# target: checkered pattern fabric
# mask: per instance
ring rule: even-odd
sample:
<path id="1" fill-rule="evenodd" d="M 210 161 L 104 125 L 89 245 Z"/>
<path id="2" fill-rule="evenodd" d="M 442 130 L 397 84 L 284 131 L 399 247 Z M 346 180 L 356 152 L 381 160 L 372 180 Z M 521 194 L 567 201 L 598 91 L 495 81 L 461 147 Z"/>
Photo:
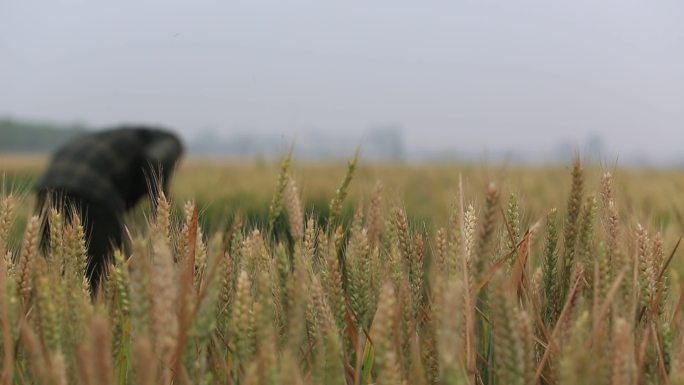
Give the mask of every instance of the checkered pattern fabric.
<path id="1" fill-rule="evenodd" d="M 144 195 L 148 192 L 150 178 L 161 176 L 165 183 L 182 152 L 181 143 L 174 135 L 161 130 L 145 128 L 122 127 L 114 129 L 85 134 L 66 144 L 55 152 L 48 168 L 36 186 L 36 190 L 50 190 L 74 193 L 105 205 L 116 212 L 121 212 L 131 207 Z"/>

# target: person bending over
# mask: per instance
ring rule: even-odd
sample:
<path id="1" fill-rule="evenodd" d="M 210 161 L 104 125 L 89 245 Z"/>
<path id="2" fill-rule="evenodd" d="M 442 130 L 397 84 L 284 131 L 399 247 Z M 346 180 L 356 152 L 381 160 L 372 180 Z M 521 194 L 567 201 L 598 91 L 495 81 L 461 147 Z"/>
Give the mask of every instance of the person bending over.
<path id="1" fill-rule="evenodd" d="M 143 197 L 158 190 L 149 187 L 161 179 L 163 191 L 168 190 L 168 181 L 183 151 L 181 142 L 174 134 L 158 128 L 125 126 L 112 129 L 85 134 L 65 144 L 54 153 L 44 174 L 37 184 L 38 208 L 43 214 L 50 205 L 56 207 L 68 217 L 72 207 L 80 215 L 86 236 L 88 257 L 86 274 L 94 295 L 115 248 L 124 248 L 124 230 L 123 215 Z M 50 239 L 46 221 L 42 240 Z"/>

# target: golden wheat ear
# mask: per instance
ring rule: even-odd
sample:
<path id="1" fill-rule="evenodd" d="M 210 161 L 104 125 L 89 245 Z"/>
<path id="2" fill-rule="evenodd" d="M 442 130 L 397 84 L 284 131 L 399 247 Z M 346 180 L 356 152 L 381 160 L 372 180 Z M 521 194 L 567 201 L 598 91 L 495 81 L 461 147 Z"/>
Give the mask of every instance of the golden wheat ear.
<path id="1" fill-rule="evenodd" d="M 11 194 L 7 195 L 2 195 L 0 202 L 0 258 L 6 258 L 11 253 L 8 247 L 9 243 L 9 235 L 12 224 L 15 218 L 15 211 L 18 203 L 16 197 Z"/>

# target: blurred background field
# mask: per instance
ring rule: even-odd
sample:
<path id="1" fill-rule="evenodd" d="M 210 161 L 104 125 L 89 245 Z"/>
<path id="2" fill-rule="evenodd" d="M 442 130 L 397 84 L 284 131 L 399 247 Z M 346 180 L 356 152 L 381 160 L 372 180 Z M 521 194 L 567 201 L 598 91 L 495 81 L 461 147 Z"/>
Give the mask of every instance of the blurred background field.
<path id="1" fill-rule="evenodd" d="M 413 164 L 364 162 L 362 153 L 343 208 L 343 218 L 349 219 L 358 203 L 367 205 L 376 184 L 382 183 L 385 207 L 404 206 L 412 223 L 421 225 L 431 234 L 439 227 L 446 226 L 450 210 L 458 189 L 459 177 L 463 178 L 466 199 L 475 199 L 472 203 L 478 208 L 482 203 L 473 197 L 481 197 L 489 181 L 500 185 L 504 199 L 513 193 L 520 203 L 522 226 L 526 228 L 545 217 L 549 210 L 555 207 L 561 211 L 566 207 L 557 207 L 559 202 L 566 202 L 570 187 L 570 165 L 546 166 L 489 165 L 485 162 L 463 165 L 431 163 Z M 248 225 L 259 226 L 266 222 L 280 167 L 279 162 L 263 160 L 212 160 L 197 158 L 183 159 L 171 182 L 171 198 L 179 211 L 185 201 L 194 200 L 200 209 L 203 226 L 211 231 L 227 229 L 238 214 Z M 663 233 L 666 245 L 673 245 L 684 232 L 684 171 L 675 168 L 669 169 L 624 168 L 607 165 L 585 165 L 586 193 L 597 196 L 601 176 L 606 170 L 614 174 L 616 198 L 621 218 L 626 218 L 633 227 L 639 222 Z M 298 162 L 295 150 L 291 172 L 298 185 L 306 215 L 314 213 L 320 221 L 327 216 L 329 202 L 345 173 L 347 165 L 343 162 Z M 26 218 L 32 209 L 33 197 L 30 193 L 32 184 L 39 177 L 48 158 L 40 155 L 6 155 L 0 155 L 0 171 L 4 176 L 4 188 L 28 195 L 22 202 L 19 218 Z M 149 212 L 147 199 L 129 217 L 128 226 L 144 225 L 144 212 Z M 20 221 L 14 225 L 14 234 L 21 234 L 24 224 Z M 279 224 L 285 233 L 286 220 Z"/>

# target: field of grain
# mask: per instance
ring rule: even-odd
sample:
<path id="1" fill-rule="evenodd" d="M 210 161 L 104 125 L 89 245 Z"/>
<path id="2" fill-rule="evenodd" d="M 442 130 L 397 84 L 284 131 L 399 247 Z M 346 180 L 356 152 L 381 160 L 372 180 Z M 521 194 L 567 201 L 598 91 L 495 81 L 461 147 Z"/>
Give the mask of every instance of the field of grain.
<path id="1" fill-rule="evenodd" d="M 563 209 L 569 192 L 571 164 L 543 167 L 500 166 L 484 164 L 464 165 L 438 164 L 413 165 L 365 163 L 361 157 L 343 207 L 346 216 L 350 218 L 357 203 L 367 204 L 377 182 L 383 184 L 384 206 L 404 206 L 411 221 L 432 231 L 446 224 L 451 206 L 458 193 L 459 178 L 462 178 L 465 197 L 477 207 L 482 205 L 482 194 L 490 181 L 497 183 L 504 198 L 513 193 L 521 203 L 521 221 L 527 226 L 540 219 L 553 207 Z M 278 162 L 246 161 L 214 161 L 185 159 L 172 180 L 171 197 L 179 210 L 187 200 L 195 200 L 202 213 L 202 220 L 211 228 L 228 228 L 234 216 L 239 212 L 248 222 L 258 224 L 266 219 L 280 169 Z M 684 232 L 684 170 L 639 170 L 618 168 L 613 165 L 585 165 L 585 182 L 588 193 L 596 194 L 600 187 L 600 179 L 604 172 L 612 172 L 621 216 L 648 224 L 674 238 Z M 297 162 L 295 157 L 290 168 L 290 175 L 298 185 L 304 212 L 317 217 L 326 215 L 329 203 L 346 171 L 345 163 L 323 163 Z M 27 216 L 33 203 L 30 188 L 45 166 L 46 158 L 33 156 L 4 156 L 0 154 L 0 171 L 4 176 L 3 189 L 28 193 L 27 199 L 22 199 L 21 216 Z M 149 209 L 143 200 L 140 212 Z"/>
<path id="2" fill-rule="evenodd" d="M 575 164 L 551 167 L 366 164 L 361 160 L 343 164 L 308 164 L 287 158 L 283 163 L 185 161 L 172 180 L 171 196 L 138 208 L 127 220 L 133 237 L 131 254 L 117 253 L 102 291 L 92 300 L 83 276 L 85 248 L 79 221 L 64 223 L 61 212 L 51 211 L 49 219 L 56 228 L 47 256 L 37 249 L 39 218 L 31 216 L 33 202 L 28 190 L 45 163 L 41 158 L 0 157 L 0 171 L 5 174 L 0 204 L 0 266 L 1 384 L 568 384 L 684 384 L 684 327 L 681 313 L 681 252 L 677 246 L 684 229 L 684 173 L 677 170 L 636 170 Z"/>

